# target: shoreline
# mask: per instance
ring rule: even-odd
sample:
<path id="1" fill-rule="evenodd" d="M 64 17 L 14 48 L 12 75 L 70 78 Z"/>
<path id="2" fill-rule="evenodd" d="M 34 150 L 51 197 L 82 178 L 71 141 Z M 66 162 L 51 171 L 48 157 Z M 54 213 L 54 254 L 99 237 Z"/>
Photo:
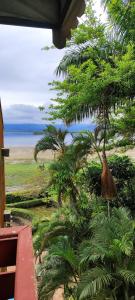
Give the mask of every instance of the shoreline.
<path id="1" fill-rule="evenodd" d="M 16 147 L 10 147 L 10 152 L 9 157 L 4 160 L 7 162 L 17 162 L 30 161 L 34 161 L 34 147 L 32 146 L 29 147 L 25 146 L 18 147 L 20 146 Z M 108 154 L 112 154 L 125 155 L 129 156 L 131 159 L 135 160 L 135 146 L 133 149 L 129 149 L 125 152 L 122 152 L 121 149 L 114 149 L 108 152 Z M 50 150 L 48 150 L 44 152 L 40 152 L 38 156 L 38 161 L 50 161 L 54 159 L 54 153 Z M 93 157 L 94 158 L 95 156 L 96 155 L 92 155 Z M 90 158 L 91 156 L 91 155 L 89 156 Z"/>

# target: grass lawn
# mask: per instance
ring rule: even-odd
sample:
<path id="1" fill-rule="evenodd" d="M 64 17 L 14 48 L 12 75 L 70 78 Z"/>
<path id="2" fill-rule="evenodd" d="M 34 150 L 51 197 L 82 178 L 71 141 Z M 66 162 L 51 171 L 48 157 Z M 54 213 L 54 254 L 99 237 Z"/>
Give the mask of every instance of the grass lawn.
<path id="1" fill-rule="evenodd" d="M 48 167 L 49 167 L 49 162 L 45 162 L 45 169 L 41 170 L 36 162 L 26 161 L 24 162 L 14 162 L 16 163 L 10 162 L 6 162 L 5 167 L 6 183 L 6 187 L 7 191 L 13 192 L 15 191 L 20 192 L 25 190 L 31 190 L 36 191 L 36 189 L 44 187 L 47 185 L 50 178 Z M 38 222 L 39 221 L 43 218 L 48 218 L 49 220 L 52 214 L 56 209 L 54 207 L 50 208 L 46 208 L 45 206 L 41 206 L 39 207 L 29 208 L 28 210 L 32 211 L 35 215 L 35 216 Z M 55 194 L 54 197 L 55 199 Z"/>
<path id="2" fill-rule="evenodd" d="M 50 218 L 52 214 L 52 213 L 56 211 L 56 208 L 52 207 L 53 208 L 47 208 L 43 206 L 39 207 L 31 208 L 29 210 L 35 213 L 35 215 L 37 218 L 37 219 L 41 220 L 42 218 L 46 218 L 50 219 Z"/>
<path id="3" fill-rule="evenodd" d="M 20 162 L 18 163 L 6 163 L 5 169 L 6 181 L 6 186 L 9 187 L 18 187 L 18 190 L 23 188 L 24 185 L 24 187 L 31 186 L 40 186 L 44 185 L 45 186 L 48 182 L 50 175 L 49 177 L 49 173 L 48 169 L 49 163 L 46 163 L 45 168 L 44 170 L 41 170 L 38 165 L 34 162 Z"/>

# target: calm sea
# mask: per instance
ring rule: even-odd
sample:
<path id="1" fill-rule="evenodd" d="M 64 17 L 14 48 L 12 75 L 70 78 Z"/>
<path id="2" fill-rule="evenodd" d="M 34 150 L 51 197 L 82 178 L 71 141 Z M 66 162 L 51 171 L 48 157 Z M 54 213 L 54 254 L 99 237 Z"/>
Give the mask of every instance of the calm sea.
<path id="1" fill-rule="evenodd" d="M 24 147 L 35 146 L 38 140 L 44 136 L 39 134 L 37 135 L 33 134 L 36 132 L 42 132 L 42 130 L 46 128 L 46 125 L 42 124 L 5 124 L 4 128 L 5 144 L 6 147 Z M 93 124 L 89 125 L 85 124 L 74 124 L 76 125 L 72 125 L 67 129 L 71 132 L 78 132 L 84 130 L 88 130 L 93 131 L 94 127 L 94 125 Z M 67 142 L 70 142 L 71 138 L 70 135 L 67 139 Z M 64 128 L 64 125 L 55 125 L 58 127 Z"/>

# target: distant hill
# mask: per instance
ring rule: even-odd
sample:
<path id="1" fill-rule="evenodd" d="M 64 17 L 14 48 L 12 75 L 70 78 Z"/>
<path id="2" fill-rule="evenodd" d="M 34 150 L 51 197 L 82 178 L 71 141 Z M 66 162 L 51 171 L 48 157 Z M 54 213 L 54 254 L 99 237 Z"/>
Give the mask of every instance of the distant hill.
<path id="1" fill-rule="evenodd" d="M 5 133 L 13 132 L 16 133 L 22 132 L 23 133 L 37 133 L 35 132 L 39 133 L 43 131 L 47 126 L 49 124 L 6 124 L 4 125 Z M 93 130 L 95 127 L 95 125 L 93 124 L 87 125 L 89 124 L 73 124 L 69 126 L 68 125 L 68 130 L 72 132 L 80 131 L 84 130 L 88 130 L 93 131 Z M 56 124 L 54 125 L 58 128 L 65 128 L 67 127 L 63 124 Z"/>

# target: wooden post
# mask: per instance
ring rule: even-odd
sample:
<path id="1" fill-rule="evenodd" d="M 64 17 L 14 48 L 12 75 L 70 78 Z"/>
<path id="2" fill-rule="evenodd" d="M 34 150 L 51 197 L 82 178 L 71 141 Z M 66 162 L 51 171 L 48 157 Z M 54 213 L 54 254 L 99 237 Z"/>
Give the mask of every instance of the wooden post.
<path id="1" fill-rule="evenodd" d="M 0 102 L 0 227 L 4 227 L 4 213 L 6 200 L 5 191 L 5 178 L 4 161 L 4 155 L 2 153 L 3 150 L 1 149 L 4 149 L 4 137 L 3 128 L 4 130 L 3 121 L 3 117 L 2 113 L 1 100 Z"/>

